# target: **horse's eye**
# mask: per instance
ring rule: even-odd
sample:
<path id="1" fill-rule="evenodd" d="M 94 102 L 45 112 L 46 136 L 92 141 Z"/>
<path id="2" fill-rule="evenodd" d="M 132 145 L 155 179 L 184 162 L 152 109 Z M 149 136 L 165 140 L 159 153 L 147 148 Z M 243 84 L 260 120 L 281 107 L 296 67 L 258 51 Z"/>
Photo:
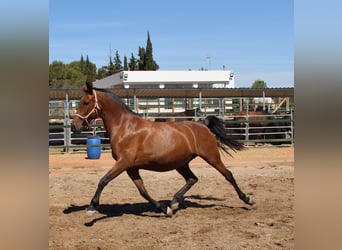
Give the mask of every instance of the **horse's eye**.
<path id="1" fill-rule="evenodd" d="M 87 106 L 89 105 L 89 102 L 84 102 L 84 105 Z"/>

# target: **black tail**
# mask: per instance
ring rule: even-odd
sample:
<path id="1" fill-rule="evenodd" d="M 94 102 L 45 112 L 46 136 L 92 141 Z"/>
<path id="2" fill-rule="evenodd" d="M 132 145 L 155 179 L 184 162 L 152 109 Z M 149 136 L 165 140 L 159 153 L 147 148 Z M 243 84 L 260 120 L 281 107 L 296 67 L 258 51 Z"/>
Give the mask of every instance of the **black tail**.
<path id="1" fill-rule="evenodd" d="M 204 124 L 211 130 L 211 132 L 215 134 L 217 139 L 218 147 L 231 156 L 233 156 L 228 152 L 228 148 L 232 149 L 234 152 L 246 149 L 243 143 L 237 141 L 227 135 L 225 127 L 225 122 L 217 117 L 212 115 L 208 115 L 204 120 Z"/>

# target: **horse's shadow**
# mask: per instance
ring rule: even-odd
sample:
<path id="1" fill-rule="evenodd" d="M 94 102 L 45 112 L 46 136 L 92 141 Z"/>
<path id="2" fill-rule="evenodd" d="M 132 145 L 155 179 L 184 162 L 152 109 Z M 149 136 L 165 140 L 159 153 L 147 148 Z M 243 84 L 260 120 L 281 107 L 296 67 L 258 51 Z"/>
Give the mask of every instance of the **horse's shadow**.
<path id="1" fill-rule="evenodd" d="M 104 216 L 93 219 L 83 225 L 88 226 L 92 226 L 98 221 L 106 219 L 113 217 L 117 217 L 122 216 L 125 214 L 129 214 L 139 216 L 155 218 L 166 217 L 162 211 L 156 209 L 151 203 L 143 202 L 145 203 L 123 204 L 100 204 L 96 211 Z M 219 201 L 222 201 L 222 199 L 211 197 L 205 197 L 197 195 L 192 195 L 183 198 L 185 198 L 181 207 L 180 208 L 181 210 L 189 208 L 208 208 L 223 205 L 211 204 L 201 204 L 191 200 Z M 64 215 L 65 214 L 82 211 L 86 211 L 87 205 L 82 205 L 80 206 L 72 204 L 67 208 L 63 210 Z M 170 201 L 165 200 L 161 200 L 160 203 L 164 206 L 170 206 Z M 180 210 L 178 210 L 173 213 L 175 213 Z M 230 206 L 224 206 L 229 207 Z"/>

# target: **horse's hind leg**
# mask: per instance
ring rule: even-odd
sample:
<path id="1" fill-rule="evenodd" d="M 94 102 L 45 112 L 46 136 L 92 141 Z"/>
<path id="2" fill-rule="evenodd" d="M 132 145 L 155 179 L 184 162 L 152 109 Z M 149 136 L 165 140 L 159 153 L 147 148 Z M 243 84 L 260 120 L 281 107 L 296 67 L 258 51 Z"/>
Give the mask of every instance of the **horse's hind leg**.
<path id="1" fill-rule="evenodd" d="M 226 180 L 230 182 L 236 191 L 240 199 L 246 203 L 246 204 L 251 205 L 255 204 L 255 202 L 248 196 L 243 193 L 240 189 L 231 171 L 226 168 L 222 162 L 218 154 L 218 157 L 215 157 L 215 160 L 205 159 L 208 163 L 214 167 L 224 176 Z"/>
<path id="2" fill-rule="evenodd" d="M 177 210 L 183 201 L 184 198 L 183 197 L 186 192 L 198 181 L 198 179 L 190 169 L 189 166 L 188 162 L 187 164 L 182 167 L 177 169 L 178 173 L 180 173 L 183 177 L 185 179 L 186 183 L 174 196 L 172 201 L 171 202 L 171 207 L 172 211 L 173 211 Z"/>
<path id="3" fill-rule="evenodd" d="M 139 170 L 137 169 L 128 169 L 126 171 L 129 176 L 135 184 L 138 190 L 142 197 L 143 197 L 156 207 L 159 211 L 160 210 L 169 216 L 172 216 L 172 212 L 170 208 L 168 207 L 163 206 L 162 204 L 152 198 L 148 193 L 145 187 L 144 186 L 143 181 L 139 173 Z"/>

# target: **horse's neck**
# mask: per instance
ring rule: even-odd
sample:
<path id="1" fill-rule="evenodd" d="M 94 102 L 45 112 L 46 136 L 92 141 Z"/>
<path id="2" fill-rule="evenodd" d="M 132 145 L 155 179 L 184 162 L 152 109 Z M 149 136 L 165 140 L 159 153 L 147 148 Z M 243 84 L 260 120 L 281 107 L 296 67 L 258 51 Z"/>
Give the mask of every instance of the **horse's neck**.
<path id="1" fill-rule="evenodd" d="M 129 112 L 126 108 L 119 103 L 115 101 L 115 100 L 108 96 L 106 96 L 101 102 L 101 109 L 102 107 L 101 117 L 103 121 L 106 130 L 110 133 L 115 133 L 115 129 L 119 128 L 124 121 L 128 119 L 131 114 Z"/>

